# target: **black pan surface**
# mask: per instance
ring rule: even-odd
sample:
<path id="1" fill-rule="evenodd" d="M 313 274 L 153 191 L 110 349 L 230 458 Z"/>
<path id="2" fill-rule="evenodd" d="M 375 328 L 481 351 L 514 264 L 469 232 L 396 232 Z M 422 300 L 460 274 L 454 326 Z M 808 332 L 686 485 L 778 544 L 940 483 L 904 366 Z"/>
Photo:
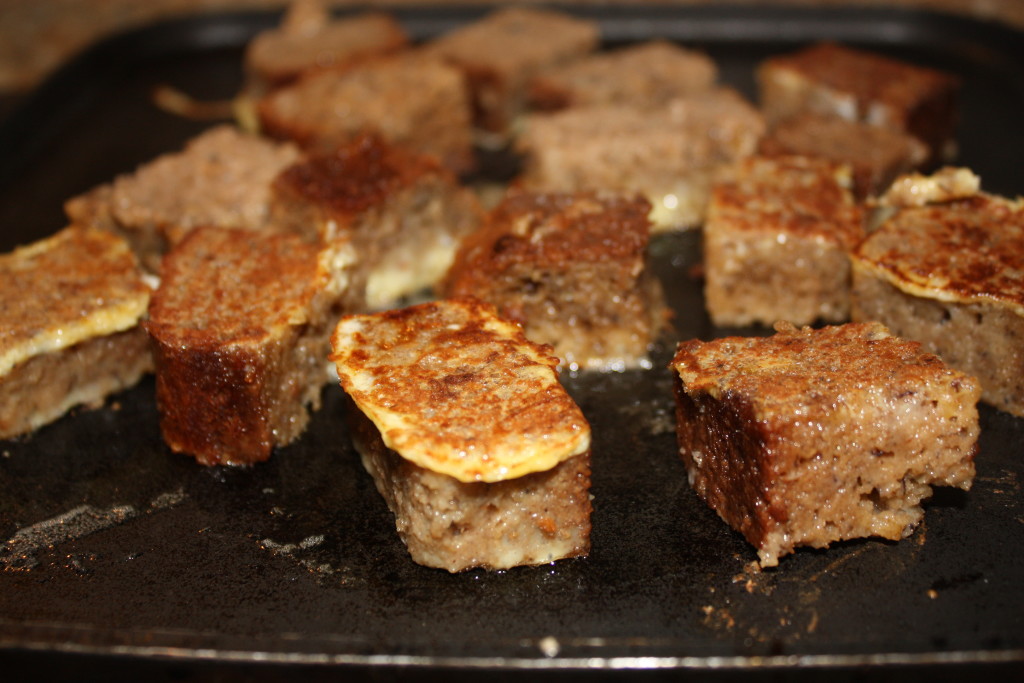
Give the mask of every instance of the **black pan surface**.
<path id="1" fill-rule="evenodd" d="M 787 556 L 773 570 L 755 571 L 755 552 L 691 492 L 674 443 L 671 380 L 665 366 L 678 339 L 766 331 L 713 329 L 702 307 L 696 233 L 655 239 L 651 256 L 677 314 L 676 328 L 659 349 L 653 371 L 564 378 L 594 427 L 592 555 L 548 566 L 452 575 L 411 563 L 382 501 L 354 454 L 339 416 L 341 389 L 329 387 L 306 435 L 266 463 L 247 469 L 204 468 L 167 450 L 160 438 L 151 379 L 93 411 L 78 411 L 26 438 L 0 445 L 0 668 L 102 679 L 158 662 L 145 676 L 175 680 L 238 665 L 254 677 L 282 675 L 305 666 L 321 674 L 362 672 L 378 680 L 402 672 L 490 675 L 773 675 L 810 668 L 833 672 L 962 672 L 964 667 L 1019 673 L 1024 660 L 1024 421 L 984 406 L 977 479 L 971 492 L 938 490 L 918 531 L 900 543 L 865 539 Z M 4 250 L 63 228 L 62 201 L 181 144 L 211 123 L 187 120 L 155 109 L 150 96 L 155 85 L 168 84 L 206 100 L 231 97 L 241 85 L 241 49 L 252 34 L 277 22 L 276 14 L 226 14 L 163 24 L 113 38 L 85 52 L 46 83 L 0 129 L 0 245 Z M 801 10 L 770 8 L 624 6 L 573 9 L 601 22 L 609 45 L 662 36 L 706 50 L 721 66 L 723 79 L 754 98 L 753 68 L 764 57 L 827 38 L 954 72 L 964 78 L 959 162 L 978 171 L 987 190 L 1003 194 L 1024 193 L 1019 164 L 1024 155 L 1024 35 L 1001 26 L 931 13 L 882 10 Z M 414 36 L 427 39 L 484 11 L 465 8 L 395 11 Z"/>

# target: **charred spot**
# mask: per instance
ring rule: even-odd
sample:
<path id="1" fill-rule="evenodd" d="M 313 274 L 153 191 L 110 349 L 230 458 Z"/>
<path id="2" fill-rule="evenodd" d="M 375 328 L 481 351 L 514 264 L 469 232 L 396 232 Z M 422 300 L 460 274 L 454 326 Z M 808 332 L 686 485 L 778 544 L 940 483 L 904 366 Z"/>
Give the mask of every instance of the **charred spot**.
<path id="1" fill-rule="evenodd" d="M 493 244 L 492 251 L 496 254 L 501 254 L 514 248 L 519 241 L 519 239 L 513 235 L 506 234 L 498 238 Z"/>

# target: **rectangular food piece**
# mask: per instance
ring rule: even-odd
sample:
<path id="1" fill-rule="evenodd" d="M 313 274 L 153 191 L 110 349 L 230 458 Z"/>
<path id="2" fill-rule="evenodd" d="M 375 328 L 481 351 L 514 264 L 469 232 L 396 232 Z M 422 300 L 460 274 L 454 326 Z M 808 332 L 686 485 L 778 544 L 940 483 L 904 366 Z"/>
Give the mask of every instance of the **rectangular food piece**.
<path id="1" fill-rule="evenodd" d="M 460 185 L 454 175 L 430 157 L 392 145 L 375 135 L 366 134 L 331 153 L 313 154 L 284 170 L 273 182 L 272 221 L 275 227 L 305 235 L 308 239 L 329 242 L 340 238 L 350 244 L 356 255 L 356 262 L 350 270 L 346 302 L 349 311 L 375 310 L 393 306 L 402 298 L 434 287 L 447 272 L 462 237 L 478 227 L 482 213 L 473 191 Z"/>
<path id="2" fill-rule="evenodd" d="M 854 196 L 859 200 L 882 195 L 896 177 L 921 168 L 928 158 L 928 149 L 921 141 L 901 131 L 871 125 L 857 121 L 852 121 L 835 116 L 804 112 L 787 119 L 772 127 L 760 142 L 759 153 L 770 156 L 793 155 L 821 157 L 837 163 L 848 164 L 852 171 Z"/>
<path id="3" fill-rule="evenodd" d="M 474 170 L 476 162 L 473 140 L 472 110 L 462 73 L 455 67 L 418 53 L 371 60 L 343 71 L 331 70 L 311 73 L 259 100 L 256 107 L 261 130 L 271 137 L 293 141 L 305 149 L 328 152 L 367 131 L 376 133 L 391 143 L 433 156 L 455 173 L 462 174 Z"/>
<path id="4" fill-rule="evenodd" d="M 652 203 L 652 231 L 659 232 L 696 227 L 703 220 L 713 176 L 721 166 L 754 153 L 765 126 L 759 113 L 733 89 L 717 88 L 699 95 L 678 99 L 657 108 L 626 105 L 600 105 L 572 108 L 557 113 L 528 115 L 516 148 L 524 155 L 521 183 L 528 189 L 541 192 L 601 191 L 626 195 L 642 194 Z"/>
<path id="5" fill-rule="evenodd" d="M 938 70 L 908 63 L 871 52 L 826 42 L 809 46 L 796 52 L 770 58 L 761 63 L 756 74 L 762 108 L 769 123 L 774 124 L 806 111 L 832 115 L 910 134 L 924 143 L 929 149 L 928 164 L 951 160 L 956 151 L 955 129 L 958 116 L 957 105 L 960 83 L 956 77 Z"/>
<path id="6" fill-rule="evenodd" d="M 893 337 L 880 323 L 851 323 L 816 330 L 780 325 L 774 337 L 731 337 L 705 342 L 695 340 L 681 343 L 671 364 L 676 376 L 677 431 L 679 447 L 692 486 L 717 514 L 756 548 L 762 566 L 776 566 L 779 558 L 802 546 L 821 548 L 842 540 L 873 536 L 896 540 L 908 536 L 923 517 L 921 501 L 931 495 L 933 485 L 971 488 L 979 430 L 977 403 L 981 390 L 973 377 L 947 367 L 937 356 L 923 351 L 920 344 Z"/>
<path id="7" fill-rule="evenodd" d="M 530 79 L 543 67 L 561 63 L 589 53 L 597 47 L 600 37 L 598 23 L 553 10 L 531 7 L 507 7 L 494 11 L 480 19 L 465 25 L 437 38 L 424 47 L 427 54 L 437 56 L 456 66 L 465 74 L 473 104 L 475 124 L 482 130 L 500 134 L 507 133 L 525 107 Z"/>
<path id="8" fill-rule="evenodd" d="M 321 389 L 330 377 L 328 370 L 329 335 L 341 313 L 340 304 L 352 255 L 341 242 L 316 247 L 295 234 L 202 227 L 194 231 L 167 255 L 162 270 L 162 281 L 151 302 L 148 321 L 143 324 L 152 338 L 156 364 L 156 389 L 162 436 L 172 451 L 190 454 L 203 465 L 245 465 L 268 459 L 274 447 L 288 444 L 301 434 L 309 420 L 309 410 L 319 407 Z"/>
<path id="9" fill-rule="evenodd" d="M 651 366 L 649 352 L 668 318 L 659 282 L 646 266 L 645 256 L 649 235 L 649 204 L 645 199 L 592 193 L 550 194 L 513 191 L 489 213 L 484 228 L 465 239 L 449 272 L 444 290 L 449 297 L 475 296 L 495 305 L 501 316 L 521 324 L 529 340 L 551 345 L 566 370 L 620 370 Z"/>
<path id="10" fill-rule="evenodd" d="M 137 325 L 146 312 L 151 293 L 136 259 L 125 241 L 104 230 L 73 226 L 44 239 L 0 256 L 0 438 L 5 439 L 32 431 L 57 419 L 76 405 L 98 407 L 108 395 L 133 386 L 153 365 L 145 332 Z"/>
<path id="11" fill-rule="evenodd" d="M 352 403 L 351 431 L 356 449 L 396 519 L 397 530 L 416 563 L 456 572 L 478 567 L 496 570 L 522 565 L 537 565 L 590 552 L 590 427 L 579 408 L 559 384 L 550 348 L 528 341 L 516 324 L 500 319 L 493 308 L 473 299 L 437 301 L 376 314 L 345 316 L 332 336 L 333 356 L 341 383 Z"/>
<path id="12" fill-rule="evenodd" d="M 676 98 L 712 89 L 719 73 L 716 64 L 706 55 L 665 40 L 657 39 L 603 52 L 590 54 L 568 62 L 541 69 L 529 83 L 529 99 L 531 108 L 544 111 L 554 111 L 568 107 L 604 104 L 662 105 Z"/>
<path id="13" fill-rule="evenodd" d="M 138 255 L 144 267 L 154 273 L 158 271 L 163 254 L 196 227 L 205 226 L 257 229 L 265 227 L 269 211 L 270 183 L 282 169 L 299 159 L 299 151 L 293 144 L 279 143 L 244 133 L 229 125 L 221 125 L 210 129 L 189 141 L 183 150 L 163 155 L 136 169 L 67 202 L 64 210 L 72 222 L 111 230 L 126 238 Z"/>
<path id="14" fill-rule="evenodd" d="M 795 156 L 769 157 L 754 156 L 740 161 L 713 188 L 704 230 L 705 304 L 714 324 L 721 326 L 744 326 L 756 323 L 771 325 L 783 319 L 799 326 L 817 321 L 842 322 L 849 318 L 850 278 L 849 254 L 863 235 L 863 212 L 852 196 L 848 169 L 823 159 Z"/>
<path id="15" fill-rule="evenodd" d="M 853 252 L 852 317 L 856 320 L 879 320 L 903 337 L 917 340 L 952 366 L 978 377 L 983 390 L 982 400 L 1013 415 L 1024 417 L 1024 203 L 980 192 L 978 178 L 965 169 L 948 169 L 933 176 L 908 176 L 897 180 L 885 200 L 894 213 Z"/>
<path id="16" fill-rule="evenodd" d="M 257 94 L 290 83 L 303 74 L 314 70 L 331 69 L 341 70 L 370 58 L 394 53 L 406 48 L 410 42 L 408 35 L 394 17 L 384 12 L 370 11 L 333 18 L 321 0 L 296 0 L 289 5 L 279 27 L 258 33 L 246 46 L 244 64 L 250 93 Z"/>

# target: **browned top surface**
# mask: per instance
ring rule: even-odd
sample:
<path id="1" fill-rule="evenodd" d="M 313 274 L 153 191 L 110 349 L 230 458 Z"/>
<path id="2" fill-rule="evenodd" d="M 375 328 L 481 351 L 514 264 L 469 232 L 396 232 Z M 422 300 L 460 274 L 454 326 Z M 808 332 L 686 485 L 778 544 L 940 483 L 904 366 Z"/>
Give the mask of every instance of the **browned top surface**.
<path id="1" fill-rule="evenodd" d="M 665 40 L 654 40 L 610 51 L 592 54 L 569 62 L 542 69 L 532 85 L 540 97 L 546 92 L 566 98 L 572 105 L 622 102 L 645 103 L 664 103 L 672 98 L 707 89 L 715 83 L 718 74 L 717 65 L 705 54 L 685 48 Z"/>
<path id="2" fill-rule="evenodd" d="M 759 420 L 777 416 L 786 421 L 799 420 L 801 415 L 820 414 L 820 410 L 833 411 L 840 406 L 854 409 L 860 395 L 886 396 L 904 391 L 918 391 L 940 379 L 952 380 L 956 388 L 978 392 L 974 378 L 946 367 L 937 356 L 921 351 L 921 344 L 893 337 L 880 323 L 851 323 L 817 329 L 780 326 L 777 333 L 770 337 L 728 337 L 706 342 L 695 340 L 680 343 L 672 365 L 679 374 L 688 394 L 707 393 L 716 398 L 730 396 L 744 400 L 753 406 Z"/>
<path id="3" fill-rule="evenodd" d="M 555 63 L 589 52 L 597 47 L 600 36 L 599 26 L 594 22 L 547 9 L 520 6 L 497 9 L 481 19 L 458 28 L 434 40 L 426 49 L 453 62 L 480 69 L 486 69 L 516 80 L 535 72 L 542 65 Z"/>
<path id="4" fill-rule="evenodd" d="M 967 302 L 997 302 L 1010 305 L 1019 315 L 1024 315 L 1024 203 L 982 194 L 949 202 L 903 209 L 872 233 L 854 253 L 856 264 L 886 278 L 894 285 L 910 293 L 946 301 Z"/>
<path id="5" fill-rule="evenodd" d="M 368 12 L 332 20 L 325 7 L 316 2 L 301 0 L 290 7 L 280 27 L 257 35 L 247 46 L 244 60 L 247 70 L 273 82 L 279 82 L 293 78 L 304 70 L 342 67 L 368 57 L 398 50 L 409 44 L 409 38 L 399 23 L 389 14 L 381 12 Z"/>
<path id="6" fill-rule="evenodd" d="M 484 227 L 464 240 L 450 272 L 452 291 L 466 295 L 472 294 L 478 278 L 486 279 L 516 263 L 528 263 L 543 267 L 566 267 L 576 263 L 615 261 L 632 263 L 642 258 L 648 241 L 650 203 L 640 197 L 631 198 L 585 192 L 570 194 L 513 191 L 489 213 Z"/>
<path id="7" fill-rule="evenodd" d="M 169 231 L 172 237 L 191 228 L 207 225 L 230 227 L 261 227 L 267 219 L 270 184 L 279 171 L 299 157 L 298 151 L 293 145 L 277 143 L 241 132 L 232 126 L 222 125 L 210 129 L 190 141 L 182 151 L 163 155 L 141 166 L 135 173 L 118 177 L 113 184 L 111 209 L 118 222 L 125 227 L 153 226 Z"/>
<path id="8" fill-rule="evenodd" d="M 387 446 L 418 465 L 466 481 L 500 481 L 547 469 L 589 448 L 590 428 L 579 408 L 560 385 L 555 370 L 558 360 L 550 354 L 550 348 L 527 341 L 518 325 L 499 319 L 491 306 L 469 299 L 440 301 L 371 315 L 345 316 L 338 325 L 332 339 L 333 354 L 344 389 L 377 426 Z"/>
<path id="9" fill-rule="evenodd" d="M 364 129 L 375 129 L 390 139 L 415 138 L 420 116 L 433 112 L 435 101 L 459 99 L 464 101 L 465 125 L 469 126 L 470 108 L 462 77 L 456 69 L 435 59 L 423 58 L 421 51 L 370 60 L 348 70 L 319 70 L 303 76 L 294 83 L 279 89 L 260 101 L 257 108 L 262 122 L 272 134 L 290 137 L 304 144 L 313 144 L 320 138 L 349 137 Z M 460 121 L 451 121 L 452 126 L 459 125 Z"/>
<path id="10" fill-rule="evenodd" d="M 151 302 L 148 328 L 156 337 L 167 340 L 179 337 L 199 341 L 206 339 L 217 342 L 260 340 L 280 326 L 303 324 L 307 319 L 309 303 L 317 288 L 324 286 L 327 277 L 319 263 L 319 250 L 293 234 L 217 228 L 200 228 L 191 233 L 165 257 L 161 271 L 162 281 Z"/>
<path id="11" fill-rule="evenodd" d="M 953 76 L 930 68 L 914 65 L 874 53 L 832 43 L 820 43 L 797 52 L 768 59 L 759 67 L 761 75 L 777 70 L 788 71 L 808 80 L 836 91 L 850 93 L 860 102 L 884 103 L 899 111 L 906 111 L 936 93 L 956 87 L 957 81 Z"/>
<path id="12" fill-rule="evenodd" d="M 0 374 L 4 374 L 15 364 L 35 354 L 65 348 L 85 339 L 109 334 L 134 327 L 145 312 L 151 290 L 144 282 L 136 259 L 124 241 L 109 232 L 71 226 L 50 237 L 0 256 Z"/>
<path id="13" fill-rule="evenodd" d="M 820 237 L 852 249 L 863 235 L 863 217 L 861 209 L 855 202 L 849 188 L 849 176 L 840 165 L 823 159 L 799 156 L 750 157 L 735 163 L 729 180 L 717 183 L 713 189 L 708 221 L 737 230 L 777 233 L 805 238 Z"/>
<path id="14" fill-rule="evenodd" d="M 384 201 L 399 189 L 414 183 L 416 179 L 428 174 L 445 174 L 438 163 L 431 158 L 391 145 L 375 134 L 364 134 L 333 152 L 311 155 L 285 169 L 274 182 L 275 189 L 288 195 L 317 205 L 334 214 L 350 215 L 359 213 Z"/>

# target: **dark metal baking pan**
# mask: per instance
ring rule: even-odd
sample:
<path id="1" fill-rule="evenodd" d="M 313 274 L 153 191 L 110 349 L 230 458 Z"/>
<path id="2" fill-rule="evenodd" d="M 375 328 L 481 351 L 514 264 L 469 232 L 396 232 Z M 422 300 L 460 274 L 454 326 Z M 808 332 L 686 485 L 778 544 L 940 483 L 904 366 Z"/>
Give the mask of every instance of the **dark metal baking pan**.
<path id="1" fill-rule="evenodd" d="M 689 490 L 674 441 L 670 374 L 664 368 L 675 340 L 723 334 L 708 323 L 693 270 L 700 258 L 696 233 L 657 238 L 651 254 L 677 313 L 675 337 L 666 340 L 653 370 L 565 379 L 594 426 L 593 549 L 589 557 L 542 567 L 452 575 L 412 564 L 395 533 L 391 516 L 355 457 L 339 418 L 340 390 L 331 386 L 306 435 L 264 464 L 246 469 L 206 469 L 168 451 L 160 440 L 151 379 L 93 411 L 78 411 L 24 439 L 0 444 L 0 664 L 77 677 L 91 667 L 108 675 L 145 669 L 153 680 L 204 665 L 219 672 L 232 663 L 268 677 L 306 666 L 322 673 L 366 672 L 378 677 L 404 672 L 580 675 L 584 673 L 768 675 L 798 671 L 964 673 L 964 667 L 1017 671 L 1024 662 L 1024 495 L 1022 491 L 1024 421 L 984 407 L 977 480 L 969 493 L 938 490 L 918 531 L 900 543 L 866 539 L 793 554 L 773 570 L 753 571 L 754 551 Z M 163 113 L 150 103 L 154 86 L 168 84 L 204 99 L 229 98 L 241 85 L 241 46 L 257 31 L 277 22 L 274 14 L 235 14 L 162 24 L 108 40 L 83 54 L 48 80 L 0 130 L 0 241 L 4 249 L 60 229 L 63 200 L 180 144 L 209 124 Z M 1018 169 L 1024 154 L 1024 36 L 1000 25 L 910 11 L 626 6 L 573 9 L 602 23 L 609 45 L 660 35 L 706 50 L 721 66 L 724 79 L 754 97 L 752 70 L 762 58 L 822 39 L 836 40 L 952 71 L 964 79 L 959 161 L 979 172 L 987 189 L 1008 195 L 1024 191 Z M 427 38 L 486 11 L 456 8 L 395 11 L 415 37 Z"/>

